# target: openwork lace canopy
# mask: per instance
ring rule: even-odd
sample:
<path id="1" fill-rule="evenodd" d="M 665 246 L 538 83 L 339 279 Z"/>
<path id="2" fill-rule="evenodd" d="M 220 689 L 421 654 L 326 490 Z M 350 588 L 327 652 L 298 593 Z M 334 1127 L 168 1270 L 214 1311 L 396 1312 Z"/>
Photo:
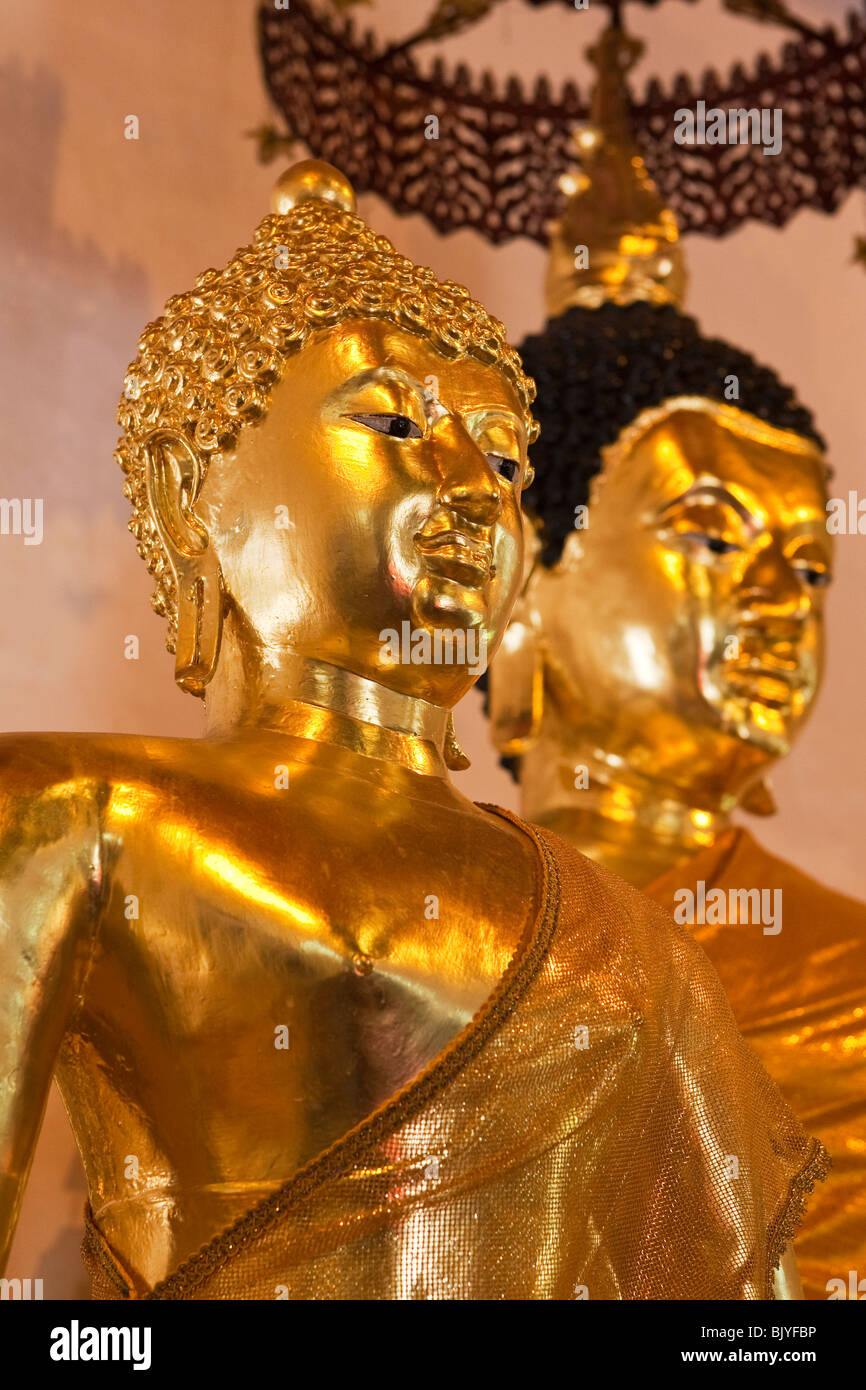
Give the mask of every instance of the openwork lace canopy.
<path id="1" fill-rule="evenodd" d="M 289 11 L 264 3 L 259 10 L 260 46 L 266 84 L 291 133 L 316 155 L 341 167 L 359 192 L 375 192 L 399 213 L 422 213 L 440 233 L 471 226 L 494 244 L 522 235 L 547 245 L 549 220 L 562 210 L 557 179 L 573 165 L 572 130 L 589 115 L 589 98 L 569 81 L 557 93 L 543 76 L 529 90 L 518 77 L 473 76 L 464 65 L 449 71 L 439 59 L 423 71 L 408 51 L 387 53 L 373 36 L 358 37 L 352 24 L 314 10 L 309 0 L 294 0 Z M 635 141 L 665 202 L 675 214 L 681 230 L 722 236 L 749 219 L 782 226 L 802 207 L 833 212 L 852 187 L 866 185 L 866 22 L 851 12 L 840 29 L 787 44 L 777 60 L 762 55 L 748 70 L 738 63 L 723 80 L 712 70 L 695 79 L 680 74 L 667 89 L 654 79 L 631 109 Z M 779 155 L 766 158 L 760 144 L 679 145 L 673 139 L 676 110 L 695 107 L 699 100 L 719 108 L 783 108 L 784 140 Z M 430 116 L 438 118 L 438 139 L 425 138 Z"/>

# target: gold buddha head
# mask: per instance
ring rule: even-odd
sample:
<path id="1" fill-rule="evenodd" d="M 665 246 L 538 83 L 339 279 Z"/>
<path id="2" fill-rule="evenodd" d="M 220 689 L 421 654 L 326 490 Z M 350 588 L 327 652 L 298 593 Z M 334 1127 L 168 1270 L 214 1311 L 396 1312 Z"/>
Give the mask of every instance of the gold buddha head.
<path id="1" fill-rule="evenodd" d="M 807 718 L 819 686 L 823 662 L 823 601 L 833 559 L 826 527 L 826 464 L 810 416 L 770 371 L 739 350 L 701 336 L 695 323 L 673 306 L 638 302 L 571 308 L 522 345 L 523 359 L 537 381 L 542 437 L 533 456 L 541 479 L 531 502 L 537 525 L 536 560 L 519 605 L 516 629 L 534 653 L 520 658 L 536 689 L 531 720 L 537 730 L 545 709 L 612 764 L 620 777 L 656 780 L 673 788 L 696 779 L 707 789 L 739 786 L 741 796 L 769 760 L 785 754 Z M 508 754 L 524 752 L 532 735 L 528 723 L 514 725 L 516 693 L 506 663 L 521 642 L 507 638 L 504 661 L 490 672 L 499 747 Z"/>
<path id="2" fill-rule="evenodd" d="M 581 167 L 562 182 L 568 204 L 553 230 L 547 286 L 548 322 L 520 348 L 537 386 L 541 439 L 532 457 L 541 475 L 530 504 L 537 524 L 535 562 L 489 682 L 494 739 L 506 757 L 525 753 L 544 721 L 559 728 L 559 741 L 579 745 L 623 783 L 654 783 L 671 795 L 696 783 L 711 801 L 760 808 L 763 766 L 787 751 L 810 711 L 820 683 L 823 658 L 823 591 L 830 578 L 823 443 L 809 415 L 772 371 L 726 343 L 706 338 L 679 306 L 686 281 L 676 221 L 649 177 L 630 133 L 625 76 L 643 47 L 613 24 L 589 55 L 597 69 L 591 125 L 577 133 Z"/>
<path id="3" fill-rule="evenodd" d="M 473 682 L 478 645 L 450 642 L 444 661 L 423 659 L 432 646 L 410 641 L 419 633 L 477 634 L 489 656 L 498 644 L 523 571 L 520 495 L 530 476 L 526 448 L 536 429 L 529 410 L 534 391 L 501 327 L 463 288 L 411 263 L 355 215 L 353 193 L 339 172 L 314 160 L 292 168 L 278 184 L 274 211 L 224 269 L 204 271 L 191 292 L 170 298 L 161 317 L 144 331 L 117 415 L 123 432 L 117 452 L 134 514 L 129 525 L 156 584 L 153 606 L 166 617 L 180 685 L 201 696 L 229 639 L 239 671 L 280 662 L 285 654 L 327 662 L 406 694 L 450 707 Z M 408 634 L 396 647 L 389 634 Z"/>

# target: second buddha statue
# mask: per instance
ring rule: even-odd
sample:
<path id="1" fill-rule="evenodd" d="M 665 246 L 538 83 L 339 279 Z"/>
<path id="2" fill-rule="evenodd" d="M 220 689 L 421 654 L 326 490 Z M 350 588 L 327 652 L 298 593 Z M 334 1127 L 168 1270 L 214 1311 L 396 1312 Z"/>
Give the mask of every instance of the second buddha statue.
<path id="1" fill-rule="evenodd" d="M 813 708 L 823 670 L 823 606 L 834 563 L 826 524 L 827 464 L 812 417 L 774 373 L 731 345 L 704 336 L 679 306 L 685 278 L 675 222 L 657 194 L 628 135 L 621 75 L 634 48 L 614 29 L 600 43 L 594 129 L 579 133 L 583 169 L 568 183 L 569 202 L 553 237 L 548 284 L 549 321 L 521 349 L 539 387 L 538 485 L 527 501 L 535 516 L 531 573 L 489 680 L 494 737 L 520 778 L 522 811 L 645 891 L 691 929 L 718 969 L 740 1026 L 799 1114 L 832 1151 L 834 1170 L 814 1202 L 797 1242 L 808 1297 L 838 1296 L 866 1259 L 866 909 L 768 852 L 733 816 L 739 808 L 763 814 L 774 809 L 766 775 L 793 745 Z"/>

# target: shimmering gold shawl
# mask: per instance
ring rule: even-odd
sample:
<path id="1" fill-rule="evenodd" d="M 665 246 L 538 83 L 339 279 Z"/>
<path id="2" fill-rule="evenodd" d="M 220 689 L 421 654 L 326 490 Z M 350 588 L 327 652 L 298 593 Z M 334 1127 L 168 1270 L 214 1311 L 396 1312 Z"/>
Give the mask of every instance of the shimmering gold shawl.
<path id="1" fill-rule="evenodd" d="M 822 1140 L 834 1161 L 830 1179 L 815 1196 L 797 1238 L 797 1256 L 806 1297 L 826 1299 L 829 1295 L 828 1280 L 841 1279 L 848 1287 L 850 1270 L 866 1277 L 866 906 L 832 891 L 762 849 L 747 832 L 739 828 L 726 834 L 713 846 L 667 874 L 646 890 L 668 911 L 673 911 L 675 891 L 704 882 L 707 888 L 778 889 L 782 892 L 782 931 L 765 936 L 760 925 L 696 926 L 693 931 L 719 973 L 741 1030 L 802 1121 Z"/>
<path id="2" fill-rule="evenodd" d="M 540 912 L 496 991 L 455 1042 L 406 1088 L 150 1291 L 118 1262 L 91 1221 L 84 1244 L 96 1296 L 180 1299 L 575 1299 L 760 1299 L 772 1296 L 772 1273 L 826 1157 L 817 1142 L 809 1139 L 738 1033 L 719 982 L 699 947 L 651 901 L 556 837 L 518 822 L 536 843 L 544 873 Z"/>

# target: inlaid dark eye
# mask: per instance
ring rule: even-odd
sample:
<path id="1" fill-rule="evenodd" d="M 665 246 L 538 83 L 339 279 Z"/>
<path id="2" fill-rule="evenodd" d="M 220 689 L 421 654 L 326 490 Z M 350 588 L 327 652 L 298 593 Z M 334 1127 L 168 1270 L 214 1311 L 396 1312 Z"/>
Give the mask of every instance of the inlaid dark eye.
<path id="1" fill-rule="evenodd" d="M 354 421 L 378 432 L 397 439 L 417 439 L 422 437 L 423 433 L 419 426 L 409 418 L 401 414 L 384 413 L 380 414 L 357 414 L 350 417 Z"/>
<path id="2" fill-rule="evenodd" d="M 805 583 L 811 587 L 820 588 L 829 586 L 831 582 L 831 575 L 828 571 L 805 566 L 795 566 L 798 572 Z"/>
<path id="3" fill-rule="evenodd" d="M 519 472 L 520 464 L 512 459 L 493 453 L 487 453 L 486 457 L 494 472 L 511 482 L 515 480 Z"/>
<path id="4" fill-rule="evenodd" d="M 737 551 L 741 548 L 735 543 L 728 542 L 719 537 L 696 531 L 679 533 L 685 538 L 703 546 L 713 554 L 720 555 L 727 555 Z"/>

